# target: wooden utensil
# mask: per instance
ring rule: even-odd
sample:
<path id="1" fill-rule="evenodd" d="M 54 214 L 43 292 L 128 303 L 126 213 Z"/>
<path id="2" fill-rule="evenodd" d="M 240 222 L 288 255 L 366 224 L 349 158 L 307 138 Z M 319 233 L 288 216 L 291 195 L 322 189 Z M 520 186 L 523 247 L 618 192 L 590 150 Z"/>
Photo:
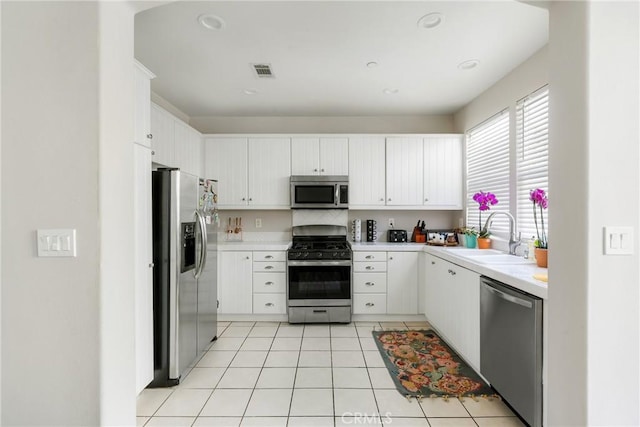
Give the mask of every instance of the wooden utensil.
<path id="1" fill-rule="evenodd" d="M 227 233 L 232 233 L 232 228 L 231 217 L 229 217 L 228 220 L 228 224 Z"/>
<path id="2" fill-rule="evenodd" d="M 238 223 L 239 225 L 238 217 L 236 217 L 235 220 L 235 226 L 234 233 L 239 233 L 239 228 Z"/>

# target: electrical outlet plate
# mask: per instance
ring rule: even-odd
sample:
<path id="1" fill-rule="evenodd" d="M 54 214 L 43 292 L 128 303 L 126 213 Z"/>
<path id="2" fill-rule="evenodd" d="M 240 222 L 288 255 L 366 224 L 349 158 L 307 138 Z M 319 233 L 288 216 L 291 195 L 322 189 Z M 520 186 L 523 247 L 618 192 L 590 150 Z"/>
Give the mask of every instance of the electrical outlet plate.
<path id="1" fill-rule="evenodd" d="M 255 221 L 255 227 L 257 228 L 261 228 L 262 226 L 262 222 L 261 218 L 256 218 Z"/>
<path id="2" fill-rule="evenodd" d="M 604 231 L 603 241 L 604 247 L 604 255 L 632 255 L 634 252 L 634 232 L 633 227 L 619 227 L 605 226 Z"/>
<path id="3" fill-rule="evenodd" d="M 389 227 L 394 228 L 395 226 L 395 222 L 394 218 L 389 218 L 388 222 L 389 226 Z"/>

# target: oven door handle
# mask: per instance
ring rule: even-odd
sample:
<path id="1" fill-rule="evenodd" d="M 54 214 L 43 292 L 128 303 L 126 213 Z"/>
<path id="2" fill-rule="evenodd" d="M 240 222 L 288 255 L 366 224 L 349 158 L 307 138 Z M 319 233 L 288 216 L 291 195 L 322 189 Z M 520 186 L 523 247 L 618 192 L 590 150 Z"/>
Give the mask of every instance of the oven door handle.
<path id="1" fill-rule="evenodd" d="M 288 261 L 288 265 L 293 267 L 298 266 L 351 266 L 352 262 L 349 260 L 344 260 L 340 261 Z"/>

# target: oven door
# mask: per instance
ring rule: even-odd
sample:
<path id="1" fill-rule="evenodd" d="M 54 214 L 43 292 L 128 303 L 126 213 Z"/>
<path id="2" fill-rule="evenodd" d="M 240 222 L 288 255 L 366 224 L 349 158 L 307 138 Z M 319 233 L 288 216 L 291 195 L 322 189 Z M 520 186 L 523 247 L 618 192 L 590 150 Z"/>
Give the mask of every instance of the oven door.
<path id="1" fill-rule="evenodd" d="M 340 306 L 351 305 L 351 261 L 288 261 L 288 284 L 287 293 L 289 306 Z"/>

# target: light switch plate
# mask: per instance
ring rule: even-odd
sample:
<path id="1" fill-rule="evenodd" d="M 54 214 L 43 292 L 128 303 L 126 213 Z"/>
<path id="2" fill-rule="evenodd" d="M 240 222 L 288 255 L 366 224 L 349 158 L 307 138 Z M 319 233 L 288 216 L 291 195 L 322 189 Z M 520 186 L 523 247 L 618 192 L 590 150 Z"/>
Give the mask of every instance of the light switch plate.
<path id="1" fill-rule="evenodd" d="M 604 229 L 604 234 L 603 238 L 604 250 L 604 255 L 632 255 L 634 252 L 634 231 L 633 227 L 606 226 Z"/>
<path id="2" fill-rule="evenodd" d="M 76 229 L 39 229 L 37 232 L 37 251 L 39 257 L 76 257 Z"/>

